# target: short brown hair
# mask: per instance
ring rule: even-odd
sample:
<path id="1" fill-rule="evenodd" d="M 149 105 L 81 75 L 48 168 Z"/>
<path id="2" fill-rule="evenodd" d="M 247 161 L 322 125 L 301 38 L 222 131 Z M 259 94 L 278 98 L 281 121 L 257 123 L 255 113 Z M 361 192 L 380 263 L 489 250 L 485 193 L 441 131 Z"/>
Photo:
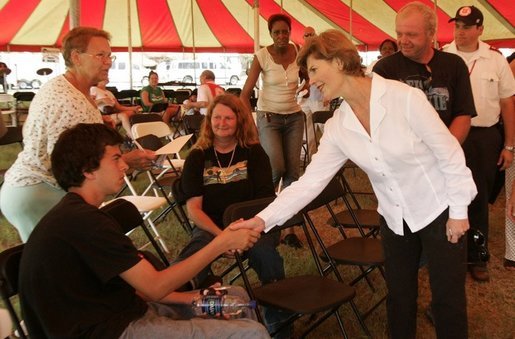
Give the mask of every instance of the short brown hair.
<path id="1" fill-rule="evenodd" d="M 211 119 L 214 109 L 219 103 L 228 107 L 235 113 L 237 120 L 236 137 L 239 147 L 248 147 L 254 144 L 258 144 L 259 140 L 256 127 L 250 111 L 246 107 L 237 96 L 230 94 L 217 95 L 209 107 L 205 118 L 201 126 L 199 139 L 193 147 L 204 150 L 213 145 L 214 135 L 212 128 Z"/>
<path id="2" fill-rule="evenodd" d="M 72 67 L 71 54 L 73 50 L 77 50 L 81 52 L 85 52 L 92 37 L 101 37 L 107 39 L 109 42 L 111 38 L 111 34 L 106 31 L 91 27 L 76 27 L 66 34 L 63 40 L 62 52 L 66 67 Z"/>
<path id="3" fill-rule="evenodd" d="M 343 72 L 348 75 L 359 76 L 364 76 L 363 70 L 362 70 L 360 57 L 355 46 L 352 43 L 341 31 L 331 29 L 321 33 L 321 34 L 312 38 L 301 50 L 297 59 L 297 64 L 305 70 L 307 69 L 307 59 L 311 54 L 315 58 L 330 61 L 334 59 L 339 59 L 343 65 Z"/>

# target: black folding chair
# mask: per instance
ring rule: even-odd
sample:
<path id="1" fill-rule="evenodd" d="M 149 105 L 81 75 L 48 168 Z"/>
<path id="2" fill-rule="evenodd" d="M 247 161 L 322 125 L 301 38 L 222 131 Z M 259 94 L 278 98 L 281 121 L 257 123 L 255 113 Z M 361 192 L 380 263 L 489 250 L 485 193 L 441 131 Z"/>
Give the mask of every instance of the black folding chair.
<path id="1" fill-rule="evenodd" d="M 139 113 L 141 114 L 136 114 L 132 115 L 129 119 L 131 126 L 138 123 L 151 122 L 162 121 L 162 119 L 160 115 L 155 113 Z"/>
<path id="2" fill-rule="evenodd" d="M 194 144 L 199 135 L 203 120 L 204 120 L 205 116 L 200 114 L 197 114 L 193 115 L 185 115 L 183 118 L 183 122 L 186 130 L 186 134 L 194 134 L 194 136 L 191 140 L 191 143 Z"/>
<path id="3" fill-rule="evenodd" d="M 237 254 L 236 259 L 249 296 L 263 306 L 272 307 L 292 314 L 280 328 L 270 335 L 273 336 L 290 324 L 304 315 L 321 314 L 306 330 L 302 335 L 303 338 L 331 316 L 335 315 L 341 332 L 344 338 L 348 337 L 338 310 L 342 304 L 349 303 L 366 335 L 371 336 L 353 301 L 355 294 L 354 288 L 343 283 L 328 278 L 322 275 L 317 276 L 307 275 L 288 278 L 258 287 L 253 287 L 248 278 L 241 257 Z M 271 197 L 236 203 L 229 206 L 224 213 L 224 224 L 227 226 L 232 222 L 241 218 L 247 219 L 253 216 L 268 205 L 275 198 Z M 297 214 L 280 227 L 275 227 L 273 231 L 279 231 L 288 227 L 301 226 L 304 232 L 315 263 L 322 269 L 312 240 L 302 216 Z M 258 319 L 262 320 L 260 314 Z"/>
<path id="4" fill-rule="evenodd" d="M 0 138 L 0 146 L 3 145 L 7 145 L 17 143 L 21 144 L 20 145 L 22 149 L 23 147 L 23 141 L 22 128 L 21 126 L 17 126 L 15 127 L 7 127 L 7 131 L 5 135 L 1 137 Z M 2 180 L 0 183 L 0 187 L 3 183 L 3 178 L 7 169 L 0 169 L 0 176 L 2 176 Z"/>
<path id="5" fill-rule="evenodd" d="M 301 211 L 322 248 L 322 252 L 319 256 L 328 264 L 323 270 L 324 276 L 333 271 L 338 280 L 342 282 L 344 281 L 340 273 L 336 268 L 338 265 L 357 266 L 361 272 L 358 276 L 351 281 L 349 285 L 353 286 L 364 278 L 374 293 L 375 288 L 368 276 L 373 270 L 378 269 L 384 279 L 384 256 L 382 244 L 379 239 L 366 237 L 366 234 L 358 223 L 357 227 L 361 236 L 355 237 L 348 237 L 342 225 L 338 223 L 330 203 L 335 201 L 340 198 L 344 197 L 345 192 L 341 183 L 340 175 L 338 173 L 328 184 L 324 190 L 309 204 Z M 319 234 L 311 217 L 310 212 L 319 208 L 325 206 L 329 212 L 343 239 L 327 247 Z M 363 314 L 364 319 L 387 297 L 385 296 L 376 304 Z"/>
<path id="6" fill-rule="evenodd" d="M 0 292 L 4 305 L 6 306 L 18 332 L 19 338 L 27 338 L 27 335 L 23 329 L 19 318 L 10 299 L 17 295 L 19 290 L 18 285 L 18 280 L 21 258 L 24 246 L 24 244 L 22 244 L 8 249 L 0 253 Z"/>
<path id="7" fill-rule="evenodd" d="M 120 226 L 122 230 L 125 234 L 128 234 L 138 227 L 142 229 L 148 239 L 165 267 L 170 265 L 168 260 L 162 249 L 157 242 L 148 229 L 139 211 L 133 204 L 126 200 L 122 199 L 116 199 L 111 202 L 100 209 L 114 218 Z M 163 265 L 157 265 L 153 259 L 148 256 L 148 254 L 145 256 L 156 268 Z"/>

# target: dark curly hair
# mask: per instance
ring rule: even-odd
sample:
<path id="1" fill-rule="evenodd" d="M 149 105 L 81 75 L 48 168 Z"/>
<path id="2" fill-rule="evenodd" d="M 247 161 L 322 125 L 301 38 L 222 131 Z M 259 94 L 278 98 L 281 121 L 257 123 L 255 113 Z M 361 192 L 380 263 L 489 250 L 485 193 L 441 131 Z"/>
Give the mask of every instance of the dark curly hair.
<path id="1" fill-rule="evenodd" d="M 104 155 L 106 145 L 113 146 L 121 144 L 123 140 L 122 136 L 115 130 L 103 124 L 87 124 L 81 123 L 61 133 L 55 145 L 51 156 L 52 172 L 59 185 L 66 191 L 71 187 L 80 187 L 85 179 L 84 172 L 92 172 L 99 168 L 101 159 Z"/>

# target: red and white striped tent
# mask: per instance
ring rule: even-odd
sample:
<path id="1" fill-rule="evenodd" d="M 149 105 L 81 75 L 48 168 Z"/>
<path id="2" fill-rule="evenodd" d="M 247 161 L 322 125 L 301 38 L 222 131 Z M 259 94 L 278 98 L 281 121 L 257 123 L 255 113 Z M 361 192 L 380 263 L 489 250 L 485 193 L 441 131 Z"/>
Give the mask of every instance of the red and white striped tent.
<path id="1" fill-rule="evenodd" d="M 81 0 L 0 0 L 0 51 L 38 51 L 43 47 L 60 47 L 62 38 L 70 29 L 70 21 L 77 20 L 77 25 L 103 28 L 111 33 L 113 50 L 189 52 L 226 52 L 253 53 L 255 40 L 261 45 L 271 44 L 266 22 L 271 14 L 282 12 L 292 17 L 292 41 L 301 43 L 304 26 L 313 26 L 318 32 L 331 28 L 341 29 L 348 33 L 361 50 L 375 50 L 383 39 L 395 37 L 394 20 L 396 12 L 409 1 L 405 0 Z M 485 17 L 485 29 L 482 39 L 495 46 L 515 48 L 515 8 L 513 0 L 421 0 L 436 10 L 439 22 L 437 38 L 439 43 L 446 43 L 452 40 L 453 25 L 447 22 L 455 13 L 459 6 L 472 4 L 480 9 Z"/>

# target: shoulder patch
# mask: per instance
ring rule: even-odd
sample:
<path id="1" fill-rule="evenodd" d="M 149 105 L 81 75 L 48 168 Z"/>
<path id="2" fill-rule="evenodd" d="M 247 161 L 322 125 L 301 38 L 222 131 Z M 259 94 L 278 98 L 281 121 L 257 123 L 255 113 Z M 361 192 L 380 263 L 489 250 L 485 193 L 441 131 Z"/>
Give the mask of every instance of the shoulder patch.
<path id="1" fill-rule="evenodd" d="M 490 46 L 489 50 L 490 49 L 492 51 L 494 51 L 502 55 L 502 53 L 495 47 L 494 46 Z"/>

